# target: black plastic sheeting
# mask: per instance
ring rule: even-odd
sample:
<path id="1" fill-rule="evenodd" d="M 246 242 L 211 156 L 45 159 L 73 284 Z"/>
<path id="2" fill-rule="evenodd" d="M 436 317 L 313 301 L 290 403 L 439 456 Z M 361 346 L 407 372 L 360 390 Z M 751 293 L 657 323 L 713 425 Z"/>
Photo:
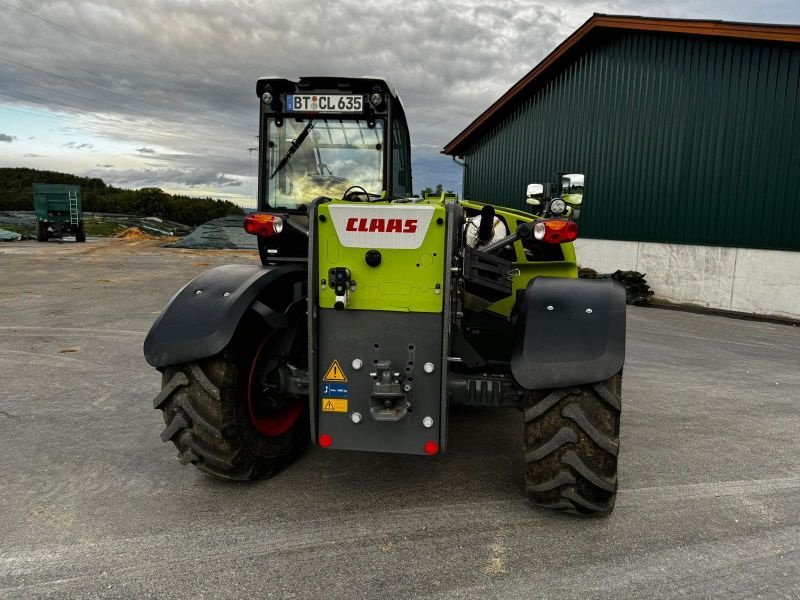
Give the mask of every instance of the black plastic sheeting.
<path id="1" fill-rule="evenodd" d="M 22 211 L 0 211 L 0 224 L 10 225 L 35 228 L 37 223 L 34 212 Z"/>
<path id="2" fill-rule="evenodd" d="M 654 293 L 647 284 L 645 274 L 635 271 L 624 271 L 618 270 L 611 274 L 600 274 L 595 270 L 588 268 L 581 268 L 579 272 L 579 278 L 596 279 L 604 279 L 609 278 L 620 282 L 625 286 L 626 292 L 626 300 L 627 304 L 639 305 L 648 303 L 650 298 Z"/>
<path id="3" fill-rule="evenodd" d="M 186 248 L 232 249 L 257 249 L 257 238 L 245 232 L 243 228 L 243 216 L 229 216 L 209 221 L 198 227 L 190 234 L 178 241 L 167 245 L 167 247 Z"/>
<path id="4" fill-rule="evenodd" d="M 23 236 L 21 234 L 11 231 L 3 229 L 0 229 L 0 241 L 17 241 L 21 240 Z"/>

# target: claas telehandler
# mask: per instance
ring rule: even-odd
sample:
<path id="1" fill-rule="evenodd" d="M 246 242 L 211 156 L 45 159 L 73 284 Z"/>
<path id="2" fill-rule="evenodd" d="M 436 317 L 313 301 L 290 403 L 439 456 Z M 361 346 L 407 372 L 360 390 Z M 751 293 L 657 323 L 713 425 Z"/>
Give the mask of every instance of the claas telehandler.
<path id="1" fill-rule="evenodd" d="M 586 515 L 610 514 L 617 491 L 621 382 L 625 344 L 625 289 L 612 279 L 579 279 L 574 244 L 584 192 L 584 175 L 565 171 L 527 188 L 527 211 L 464 200 L 447 193 L 419 197 L 412 194 L 410 140 L 404 108 L 391 84 L 379 78 L 271 77 L 257 81 L 260 114 L 258 210 L 243 218 L 246 231 L 257 236 L 260 264 L 222 266 L 206 271 L 184 286 L 168 303 L 148 333 L 143 349 L 148 363 L 162 372 L 162 389 L 153 402 L 166 421 L 160 438 L 177 446 L 179 460 L 220 479 L 245 480 L 269 477 L 297 457 L 312 443 L 324 449 L 434 455 L 447 452 L 450 408 L 455 405 L 519 408 L 524 417 L 523 437 L 526 489 L 534 504 Z"/>

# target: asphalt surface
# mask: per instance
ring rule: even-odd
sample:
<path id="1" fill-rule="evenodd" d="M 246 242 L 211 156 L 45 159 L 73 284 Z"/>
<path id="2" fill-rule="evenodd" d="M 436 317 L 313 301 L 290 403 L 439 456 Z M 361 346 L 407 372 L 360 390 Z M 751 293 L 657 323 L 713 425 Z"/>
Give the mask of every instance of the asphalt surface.
<path id="1" fill-rule="evenodd" d="M 0 245 L 0 597 L 315 598 L 800 598 L 800 328 L 647 308 L 629 309 L 628 351 L 624 377 L 619 497 L 613 516 L 592 521 L 530 507 L 524 495 L 521 415 L 513 410 L 456 410 L 452 416 L 450 453 L 433 458 L 311 450 L 276 478 L 252 484 L 222 484 L 176 462 L 174 447 L 159 441 L 163 423 L 150 402 L 159 390 L 159 375 L 143 361 L 141 346 L 147 330 L 164 303 L 191 277 L 212 265 L 256 260 L 254 253 L 160 249 L 151 242 L 91 239 L 87 244 L 18 242 Z"/>

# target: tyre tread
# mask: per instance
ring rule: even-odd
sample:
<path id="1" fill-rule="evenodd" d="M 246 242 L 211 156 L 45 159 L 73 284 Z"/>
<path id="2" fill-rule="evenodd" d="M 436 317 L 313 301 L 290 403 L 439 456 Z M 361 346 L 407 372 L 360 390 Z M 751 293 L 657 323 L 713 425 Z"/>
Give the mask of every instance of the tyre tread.
<path id="1" fill-rule="evenodd" d="M 611 492 L 616 491 L 616 476 L 610 481 L 603 478 L 588 467 L 574 451 L 569 451 L 561 457 L 562 462 L 570 466 L 582 477 L 594 485 L 606 491 Z"/>
<path id="2" fill-rule="evenodd" d="M 215 477 L 240 481 L 257 477 L 258 470 L 254 461 L 236 461 L 244 447 L 237 435 L 225 436 L 223 432 L 231 433 L 235 426 L 226 420 L 216 424 L 210 412 L 207 408 L 221 400 L 221 390 L 210 379 L 201 365 L 195 362 L 177 367 L 170 367 L 165 370 L 166 383 L 153 402 L 154 408 L 163 410 L 166 426 L 160 435 L 163 442 L 173 441 L 178 450 L 177 460 L 182 464 L 193 464 L 199 469 Z M 216 415 L 216 420 L 222 420 Z"/>
<path id="3" fill-rule="evenodd" d="M 176 400 L 176 405 L 181 408 L 191 420 L 191 422 L 204 430 L 209 436 L 221 439 L 223 438 L 221 431 L 202 417 L 198 411 L 194 408 L 188 398 L 184 396 Z"/>
<path id="4" fill-rule="evenodd" d="M 576 482 L 574 476 L 567 471 L 561 471 L 557 476 L 552 479 L 539 484 L 531 485 L 527 485 L 527 490 L 534 493 L 548 491 L 563 485 L 574 485 Z"/>
<path id="5" fill-rule="evenodd" d="M 593 513 L 600 513 L 609 512 L 609 507 L 604 505 L 594 503 L 580 495 L 574 487 L 568 487 L 562 491 L 561 496 L 571 501 L 575 504 Z"/>
<path id="6" fill-rule="evenodd" d="M 619 455 L 617 445 L 593 425 L 585 413 L 577 403 L 571 403 L 562 408 L 561 415 L 572 419 L 589 438 L 605 451 L 615 456 Z"/>
<path id="7" fill-rule="evenodd" d="M 533 451 L 526 454 L 526 462 L 530 462 L 537 461 L 553 453 L 566 444 L 573 444 L 577 442 L 577 435 L 573 429 L 566 427 L 562 427 L 550 440 Z"/>
<path id="8" fill-rule="evenodd" d="M 180 431 L 190 426 L 190 422 L 184 418 L 184 414 L 182 412 L 178 411 L 163 431 L 160 436 L 163 442 L 168 442 Z"/>
<path id="9" fill-rule="evenodd" d="M 198 363 L 189 363 L 189 370 L 195 379 L 203 388 L 207 394 L 216 400 L 220 400 L 221 396 L 220 389 L 215 385 L 211 381 Z"/>
<path id="10" fill-rule="evenodd" d="M 259 438 L 250 424 L 249 412 L 241 407 L 242 391 L 238 370 L 245 358 L 237 359 L 236 351 L 248 345 L 235 338 L 230 347 L 219 354 L 201 361 L 165 367 L 162 372 L 162 389 L 153 400 L 153 407 L 162 411 L 165 425 L 161 433 L 161 440 L 175 444 L 178 451 L 178 460 L 183 464 L 192 464 L 200 470 L 216 478 L 239 481 L 269 477 L 284 465 L 298 457 L 307 444 L 307 426 L 300 422 L 290 437 L 274 438 Z"/>
<path id="11" fill-rule="evenodd" d="M 166 402 L 179 387 L 187 385 L 189 381 L 185 374 L 178 370 L 154 399 L 153 404 L 153 409 L 161 409 L 162 405 Z"/>
<path id="12" fill-rule="evenodd" d="M 557 389 L 531 396 L 530 404 L 525 409 L 526 487 L 530 498 L 536 506 L 590 516 L 607 515 L 613 511 L 617 489 L 617 465 L 619 450 L 619 429 L 621 372 L 609 380 L 571 388 Z"/>
<path id="13" fill-rule="evenodd" d="M 525 422 L 531 422 L 548 411 L 554 406 L 566 395 L 571 391 L 568 389 L 560 389 L 553 391 L 540 401 L 533 406 L 525 410 Z"/>

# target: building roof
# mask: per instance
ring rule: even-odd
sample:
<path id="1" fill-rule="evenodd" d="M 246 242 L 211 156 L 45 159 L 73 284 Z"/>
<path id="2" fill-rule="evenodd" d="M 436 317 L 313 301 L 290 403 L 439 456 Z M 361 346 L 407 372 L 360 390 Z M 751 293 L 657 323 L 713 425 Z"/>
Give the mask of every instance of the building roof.
<path id="1" fill-rule="evenodd" d="M 800 26 L 733 22 L 714 20 L 689 20 L 600 14 L 596 13 L 555 49 L 443 148 L 442 153 L 455 156 L 462 155 L 466 147 L 477 135 L 493 125 L 522 99 L 526 97 L 570 60 L 574 55 L 600 36 L 606 35 L 610 32 L 629 30 L 719 38 L 728 38 L 800 44 Z"/>

